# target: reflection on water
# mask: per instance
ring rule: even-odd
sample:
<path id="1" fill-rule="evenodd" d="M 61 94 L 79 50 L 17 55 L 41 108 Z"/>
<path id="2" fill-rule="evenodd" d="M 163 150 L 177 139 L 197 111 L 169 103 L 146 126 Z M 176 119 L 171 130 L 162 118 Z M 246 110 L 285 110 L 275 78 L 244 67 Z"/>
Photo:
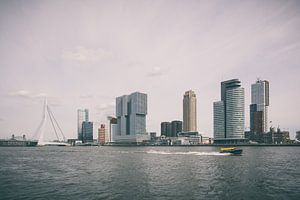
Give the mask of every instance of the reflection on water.
<path id="1" fill-rule="evenodd" d="M 34 148 L 0 148 L 0 183 L 1 199 L 116 199 L 275 199 L 296 199 L 300 198 L 298 187 L 300 183 L 300 148 L 296 147 L 243 147 L 243 156 L 227 156 L 230 154 L 220 154 L 218 148 L 210 147 L 38 147 Z"/>

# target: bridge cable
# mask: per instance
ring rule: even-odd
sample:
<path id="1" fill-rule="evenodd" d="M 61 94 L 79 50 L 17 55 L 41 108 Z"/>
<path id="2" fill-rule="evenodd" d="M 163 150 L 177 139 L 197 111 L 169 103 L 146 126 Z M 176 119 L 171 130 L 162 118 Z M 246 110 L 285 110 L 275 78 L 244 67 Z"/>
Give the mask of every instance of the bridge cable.
<path id="1" fill-rule="evenodd" d="M 48 111 L 49 111 L 51 115 L 54 120 L 54 122 L 55 122 L 57 126 L 60 131 L 60 132 L 63 137 L 64 141 L 66 140 L 65 136 L 64 136 L 63 132 L 55 118 L 54 115 L 51 110 L 49 106 Z"/>
<path id="2" fill-rule="evenodd" d="M 56 136 L 59 142 L 59 138 L 54 124 L 51 116 L 49 111 L 49 107 L 47 105 L 47 111 L 51 122 L 52 126 L 54 129 Z"/>

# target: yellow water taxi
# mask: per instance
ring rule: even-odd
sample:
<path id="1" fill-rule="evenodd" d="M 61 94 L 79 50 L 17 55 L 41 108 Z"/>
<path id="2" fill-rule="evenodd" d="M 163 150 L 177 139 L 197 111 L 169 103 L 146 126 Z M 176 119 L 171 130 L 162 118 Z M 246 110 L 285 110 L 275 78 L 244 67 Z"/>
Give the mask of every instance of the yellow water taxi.
<path id="1" fill-rule="evenodd" d="M 226 148 L 222 148 L 220 149 L 220 153 L 229 153 L 233 155 L 241 155 L 242 153 L 242 149 L 238 149 L 234 147 L 228 147 Z"/>

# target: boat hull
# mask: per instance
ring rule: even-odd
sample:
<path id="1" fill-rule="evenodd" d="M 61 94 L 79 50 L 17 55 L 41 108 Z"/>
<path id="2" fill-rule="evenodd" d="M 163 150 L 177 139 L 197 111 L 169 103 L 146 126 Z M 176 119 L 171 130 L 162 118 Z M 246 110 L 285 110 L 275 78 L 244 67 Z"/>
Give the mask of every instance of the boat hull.
<path id="1" fill-rule="evenodd" d="M 241 155 L 243 150 L 241 149 L 222 149 L 224 150 L 221 149 L 220 153 L 230 153 L 232 155 Z"/>

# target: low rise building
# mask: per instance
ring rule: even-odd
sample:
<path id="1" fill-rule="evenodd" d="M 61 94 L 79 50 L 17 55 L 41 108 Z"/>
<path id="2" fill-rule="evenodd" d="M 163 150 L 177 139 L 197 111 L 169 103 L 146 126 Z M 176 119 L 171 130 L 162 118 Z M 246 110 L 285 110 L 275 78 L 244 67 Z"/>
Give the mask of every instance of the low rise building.
<path id="1" fill-rule="evenodd" d="M 275 128 L 271 127 L 269 132 L 265 134 L 263 134 L 263 139 L 264 143 L 269 144 L 289 144 L 290 142 L 289 132 L 287 131 L 281 131 L 280 127 L 279 129 L 278 127 L 276 131 Z"/>
<path id="2" fill-rule="evenodd" d="M 176 144 L 187 145 L 197 145 L 202 144 L 202 136 L 197 132 L 181 132 L 177 134 L 179 135 L 178 136 L 177 141 L 181 141 L 180 142 L 176 142 Z"/>

